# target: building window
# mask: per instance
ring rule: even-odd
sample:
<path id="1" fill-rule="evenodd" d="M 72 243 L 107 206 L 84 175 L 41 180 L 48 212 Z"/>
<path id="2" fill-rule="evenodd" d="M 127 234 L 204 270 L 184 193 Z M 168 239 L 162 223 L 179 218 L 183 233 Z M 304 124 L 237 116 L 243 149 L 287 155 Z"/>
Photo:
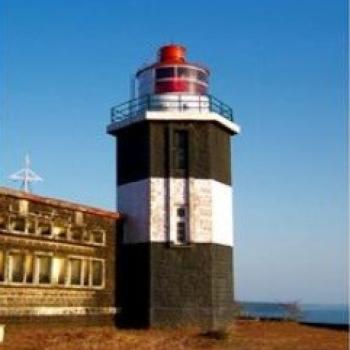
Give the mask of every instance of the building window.
<path id="1" fill-rule="evenodd" d="M 36 232 L 36 225 L 34 220 L 27 220 L 27 232 L 30 234 L 35 234 Z"/>
<path id="2" fill-rule="evenodd" d="M 5 255 L 4 251 L 0 250 L 0 282 L 4 282 L 5 280 Z"/>
<path id="3" fill-rule="evenodd" d="M 70 241 L 89 244 L 90 245 L 104 245 L 106 241 L 106 231 L 98 226 L 92 226 L 92 229 L 88 229 L 84 226 L 77 226 L 75 223 L 71 228 L 68 221 L 66 222 L 62 221 L 56 222 L 48 222 L 48 218 L 40 218 L 39 220 L 35 217 L 27 216 L 29 217 L 14 216 L 5 217 L 0 215 L 0 232 L 7 229 L 10 231 L 5 233 L 20 234 L 26 234 L 38 236 L 44 239 L 50 239 Z"/>
<path id="4" fill-rule="evenodd" d="M 83 237 L 83 232 L 82 228 L 78 227 L 73 227 L 75 228 L 71 228 L 71 233 L 70 231 L 71 237 L 71 239 L 75 241 L 81 241 Z"/>
<path id="5" fill-rule="evenodd" d="M 7 223 L 7 218 L 4 216 L 0 216 L 0 229 L 6 229 Z"/>
<path id="6" fill-rule="evenodd" d="M 88 260 L 84 260 L 83 269 L 83 285 L 85 286 L 89 286 L 90 284 L 90 261 Z"/>
<path id="7" fill-rule="evenodd" d="M 37 257 L 38 264 L 37 262 L 38 270 L 38 283 L 41 284 L 47 284 L 51 283 L 51 276 L 52 260 L 51 256 L 43 255 L 41 255 Z"/>
<path id="8" fill-rule="evenodd" d="M 72 258 L 68 261 L 70 261 L 70 284 L 74 286 L 78 286 L 81 285 L 82 260 L 77 258 Z"/>
<path id="9" fill-rule="evenodd" d="M 63 257 L 55 257 L 53 258 L 52 275 L 52 283 L 60 285 L 64 285 L 66 284 L 67 266 L 67 262 L 65 258 Z"/>
<path id="10" fill-rule="evenodd" d="M 20 253 L 10 253 L 9 258 L 9 277 L 11 282 L 22 283 L 23 283 L 24 277 L 24 255 Z"/>
<path id="11" fill-rule="evenodd" d="M 39 252 L 33 254 L 19 251 L 10 251 L 7 256 L 5 250 L 0 250 L 0 283 L 22 283 L 30 285 L 34 283 L 39 284 L 45 287 L 52 285 L 58 287 L 68 287 L 70 286 L 82 288 L 100 288 L 104 286 L 105 260 L 91 257 L 61 256 L 54 256 Z"/>
<path id="12" fill-rule="evenodd" d="M 74 215 L 74 223 L 78 226 L 82 226 L 84 223 L 84 214 L 81 212 L 76 211 Z"/>
<path id="13" fill-rule="evenodd" d="M 12 218 L 10 222 L 10 230 L 16 231 L 19 232 L 23 232 L 25 231 L 26 223 L 25 218 Z"/>
<path id="14" fill-rule="evenodd" d="M 95 286 L 102 286 L 103 282 L 103 264 L 101 260 L 92 260 L 92 285 Z"/>
<path id="15" fill-rule="evenodd" d="M 52 235 L 53 233 L 54 238 L 59 239 L 67 239 L 67 228 L 65 227 L 57 226 L 53 226 L 52 231 Z"/>
<path id="16" fill-rule="evenodd" d="M 173 136 L 173 159 L 174 169 L 175 171 L 179 171 L 183 173 L 185 176 L 188 170 L 188 131 L 186 130 L 175 130 Z"/>
<path id="17" fill-rule="evenodd" d="M 100 230 L 94 230 L 91 232 L 92 242 L 98 244 L 103 244 L 104 242 L 104 235 L 105 235 L 104 231 Z"/>
<path id="18" fill-rule="evenodd" d="M 28 283 L 33 283 L 34 269 L 34 260 L 32 255 L 26 255 L 25 258 L 24 272 L 25 274 L 25 282 Z"/>
<path id="19" fill-rule="evenodd" d="M 51 230 L 51 225 L 47 223 L 40 223 L 38 226 L 38 231 L 39 235 L 44 236 L 51 236 L 52 231 Z"/>
<path id="20" fill-rule="evenodd" d="M 179 244 L 184 244 L 188 243 L 188 220 L 187 209 L 185 206 L 181 206 L 176 209 L 176 242 Z"/>
<path id="21" fill-rule="evenodd" d="M 21 215 L 25 215 L 27 214 L 29 210 L 28 211 L 29 207 L 29 202 L 26 200 L 19 200 L 19 205 L 18 210 L 19 208 L 19 212 Z"/>
<path id="22" fill-rule="evenodd" d="M 91 235 L 89 230 L 85 230 L 83 233 L 83 241 L 89 243 L 91 239 Z"/>

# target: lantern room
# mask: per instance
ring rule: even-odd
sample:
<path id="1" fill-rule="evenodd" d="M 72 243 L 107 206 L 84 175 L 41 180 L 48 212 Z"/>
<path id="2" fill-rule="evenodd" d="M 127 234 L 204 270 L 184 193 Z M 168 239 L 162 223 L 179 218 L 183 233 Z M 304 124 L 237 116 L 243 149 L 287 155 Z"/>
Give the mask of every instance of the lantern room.
<path id="1" fill-rule="evenodd" d="M 138 98 L 146 95 L 175 93 L 176 94 L 203 95 L 208 94 L 208 86 L 209 70 L 201 65 L 190 63 L 186 61 L 186 50 L 183 46 L 171 44 L 161 47 L 158 53 L 158 62 L 143 68 L 138 71 L 136 75 L 138 88 Z"/>

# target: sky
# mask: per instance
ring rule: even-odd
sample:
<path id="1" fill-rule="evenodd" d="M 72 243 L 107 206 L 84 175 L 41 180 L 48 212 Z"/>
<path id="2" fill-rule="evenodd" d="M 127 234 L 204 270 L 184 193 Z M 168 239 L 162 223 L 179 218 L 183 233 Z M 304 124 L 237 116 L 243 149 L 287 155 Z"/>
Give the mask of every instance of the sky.
<path id="1" fill-rule="evenodd" d="M 186 1 L 166 2 L 147 0 L 130 1 L 52 0 L 3 0 L 0 12 L 0 73 L 2 78 L 0 88 L 0 186 L 17 187 L 6 178 L 21 167 L 26 153 L 30 153 L 33 169 L 45 179 L 34 186 L 35 193 L 111 209 L 115 208 L 115 140 L 105 132 L 111 106 L 129 100 L 129 79 L 141 65 L 154 61 L 158 47 L 173 41 L 187 46 L 189 60 L 205 63 L 211 70 L 211 94 L 233 107 L 236 121 L 242 128 L 242 133 L 233 140 L 233 157 L 235 244 L 235 299 L 249 301 L 296 301 L 306 303 L 347 303 L 348 248 L 347 225 L 347 101 L 347 5 L 345 0 L 248 0 Z"/>

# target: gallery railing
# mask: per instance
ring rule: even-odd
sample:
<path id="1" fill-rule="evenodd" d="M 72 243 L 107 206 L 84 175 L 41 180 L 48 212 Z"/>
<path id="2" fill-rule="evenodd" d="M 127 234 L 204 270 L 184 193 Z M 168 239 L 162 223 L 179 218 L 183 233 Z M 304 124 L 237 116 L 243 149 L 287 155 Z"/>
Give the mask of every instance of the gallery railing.
<path id="1" fill-rule="evenodd" d="M 133 99 L 121 104 L 115 106 L 111 108 L 111 122 L 117 122 L 136 116 L 142 112 L 149 111 L 184 111 L 207 112 L 213 112 L 217 113 L 230 121 L 234 121 L 232 108 L 222 102 L 213 96 L 209 95 L 190 96 L 188 95 L 147 95 Z"/>

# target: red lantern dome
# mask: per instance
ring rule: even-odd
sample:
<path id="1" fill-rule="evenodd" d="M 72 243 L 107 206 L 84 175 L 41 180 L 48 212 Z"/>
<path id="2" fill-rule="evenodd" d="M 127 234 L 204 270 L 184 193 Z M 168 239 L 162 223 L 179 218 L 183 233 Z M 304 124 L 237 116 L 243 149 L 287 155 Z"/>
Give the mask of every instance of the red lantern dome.
<path id="1" fill-rule="evenodd" d="M 200 95 L 206 95 L 208 92 L 208 84 L 209 70 L 201 65 L 190 63 L 186 61 L 186 48 L 179 45 L 172 44 L 160 47 L 158 54 L 158 62 L 139 70 L 136 75 L 138 82 L 138 93 L 139 97 L 146 95 L 175 93 L 179 94 Z"/>

